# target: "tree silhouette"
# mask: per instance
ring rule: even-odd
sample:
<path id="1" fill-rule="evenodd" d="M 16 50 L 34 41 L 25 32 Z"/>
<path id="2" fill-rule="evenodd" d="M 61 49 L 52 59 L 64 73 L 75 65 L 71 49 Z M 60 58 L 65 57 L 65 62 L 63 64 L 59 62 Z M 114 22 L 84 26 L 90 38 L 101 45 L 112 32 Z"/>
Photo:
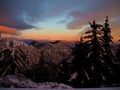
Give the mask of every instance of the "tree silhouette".
<path id="1" fill-rule="evenodd" d="M 102 29 L 103 33 L 102 37 L 103 41 L 104 53 L 104 58 L 105 64 L 108 69 L 108 70 L 105 71 L 109 73 L 107 74 L 106 75 L 106 76 L 107 78 L 106 78 L 109 83 L 110 84 L 115 83 L 117 80 L 117 70 L 116 72 L 117 69 L 116 64 L 116 60 L 115 56 L 113 52 L 113 45 L 112 47 L 113 40 L 112 42 L 113 37 L 111 35 L 111 30 L 109 26 L 109 22 L 108 24 L 109 21 L 107 16 L 104 24 L 104 25 Z M 107 77 L 107 75 L 109 75 L 109 77 Z"/>
<path id="2" fill-rule="evenodd" d="M 57 79 L 57 82 L 62 83 L 63 83 L 67 84 L 68 82 L 69 77 L 70 79 L 70 73 L 69 75 L 70 71 L 70 67 L 69 69 L 70 64 L 66 61 L 68 60 L 63 60 L 59 65 L 59 71 Z"/>
<path id="3" fill-rule="evenodd" d="M 103 45 L 105 50 L 105 59 L 107 60 L 111 60 L 111 63 L 115 63 L 115 59 L 114 55 L 112 51 L 112 47 L 111 42 L 113 42 L 112 39 L 113 37 L 111 35 L 111 29 L 110 29 L 108 21 L 109 21 L 107 16 L 104 24 L 104 27 L 102 29 L 103 33 L 102 37 L 103 41 Z"/>
<path id="4" fill-rule="evenodd" d="M 120 45 L 119 43 L 116 55 L 118 62 L 119 64 L 120 62 Z M 119 41 L 120 43 L 120 40 Z"/>
<path id="5" fill-rule="evenodd" d="M 87 72 L 86 72 L 89 79 L 88 80 L 85 84 L 85 86 L 90 87 L 99 87 L 103 85 L 104 85 L 104 77 L 102 73 L 102 69 L 104 68 L 103 63 L 104 62 L 103 57 L 103 53 L 102 53 L 104 49 L 103 49 L 101 37 L 100 38 L 101 34 L 100 32 L 102 25 L 98 24 L 96 24 L 95 20 L 91 23 L 89 23 L 92 29 L 89 33 L 88 32 L 88 30 L 86 34 L 87 34 L 91 33 L 91 34 L 84 37 L 84 38 L 88 38 L 90 39 L 86 42 L 90 42 L 90 44 L 88 44 L 89 48 L 88 56 L 88 60 L 89 64 L 88 62 L 89 65 L 87 67 Z"/>
<path id="6" fill-rule="evenodd" d="M 86 54 L 87 56 L 88 50 L 87 52 L 88 48 L 87 50 L 88 47 L 86 43 L 86 42 L 83 41 L 83 36 L 82 38 L 81 36 L 80 41 L 77 42 L 74 49 L 73 50 L 73 54 L 74 58 L 72 62 L 72 75 L 70 79 L 70 82 L 73 82 L 70 84 L 74 87 L 78 87 L 81 86 L 82 87 L 84 82 L 87 81 L 87 77 L 85 73 L 86 71 L 87 66 L 89 65 L 87 59 Z"/>
<path id="7" fill-rule="evenodd" d="M 120 83 L 120 76 L 119 78 L 120 74 L 120 71 L 119 73 L 120 67 L 120 45 L 119 43 L 118 48 L 116 54 L 117 61 L 116 68 L 117 75 L 116 80 L 117 78 L 117 83 Z M 120 43 L 120 40 L 119 41 Z"/>
<path id="8" fill-rule="evenodd" d="M 110 43 L 111 41 L 112 43 L 111 29 L 109 28 L 108 17 L 106 17 L 105 23 L 104 25 L 96 24 L 95 19 L 91 24 L 89 21 L 90 26 L 92 29 L 85 32 L 85 36 L 83 37 L 87 40 L 85 41 L 79 42 L 75 47 L 74 51 L 73 52 L 74 57 L 73 62 L 74 70 L 75 68 L 74 72 L 77 72 L 77 76 L 73 83 L 72 83 L 74 87 L 100 87 L 111 86 L 115 83 L 119 82 L 119 80 L 117 80 L 118 76 L 116 70 L 119 67 L 116 67 L 116 65 L 114 61 L 115 59 L 111 49 L 112 49 Z"/>

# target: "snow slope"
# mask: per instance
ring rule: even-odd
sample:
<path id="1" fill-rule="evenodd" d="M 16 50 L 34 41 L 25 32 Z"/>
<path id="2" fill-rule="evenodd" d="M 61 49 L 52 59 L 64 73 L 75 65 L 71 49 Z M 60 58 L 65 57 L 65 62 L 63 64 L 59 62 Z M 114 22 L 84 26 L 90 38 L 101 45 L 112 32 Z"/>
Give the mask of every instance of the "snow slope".
<path id="1" fill-rule="evenodd" d="M 34 88 L 49 89 L 72 89 L 72 87 L 64 84 L 59 84 L 56 82 L 52 82 L 40 83 L 36 83 L 32 81 L 31 80 L 26 78 L 22 75 L 20 74 L 16 74 L 18 75 L 8 75 L 2 78 L 0 78 L 0 87 L 16 88 Z"/>

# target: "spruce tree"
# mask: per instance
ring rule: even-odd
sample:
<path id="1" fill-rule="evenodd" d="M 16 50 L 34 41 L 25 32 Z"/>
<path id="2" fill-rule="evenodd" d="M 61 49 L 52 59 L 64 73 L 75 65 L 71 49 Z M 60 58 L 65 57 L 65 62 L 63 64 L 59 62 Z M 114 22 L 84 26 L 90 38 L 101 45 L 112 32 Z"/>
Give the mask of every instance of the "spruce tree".
<path id="1" fill-rule="evenodd" d="M 116 66 L 116 70 L 117 74 L 116 72 L 117 76 L 116 78 L 117 80 L 117 84 L 120 84 L 120 70 L 119 72 L 120 68 L 120 44 L 119 42 L 118 47 L 116 54 L 117 62 Z M 120 43 L 120 40 L 119 41 Z"/>
<path id="2" fill-rule="evenodd" d="M 86 41 L 78 43 L 75 48 L 73 53 L 74 53 L 73 67 L 76 71 L 77 72 L 77 76 L 75 80 L 73 82 L 73 86 L 78 87 L 102 87 L 113 86 L 113 84 L 116 84 L 120 81 L 116 79 L 118 78 L 118 76 L 116 72 L 117 67 L 116 67 L 114 55 L 112 52 L 112 50 L 110 42 L 112 42 L 111 29 L 109 27 L 108 21 L 108 17 L 106 17 L 105 23 L 104 25 L 96 24 L 95 20 L 91 23 L 89 23 L 92 29 L 86 32 L 84 38 L 86 38 Z"/>
<path id="3" fill-rule="evenodd" d="M 76 87 L 94 87 L 102 85 L 98 83 L 103 79 L 101 78 L 100 77 L 99 70 L 97 70 L 99 67 L 99 62 L 101 61 L 101 57 L 102 47 L 100 43 L 99 34 L 98 36 L 99 28 L 102 26 L 100 25 L 95 23 L 95 19 L 92 23 L 89 23 L 92 29 L 93 30 L 90 30 L 84 33 L 87 34 L 83 37 L 86 38 L 87 38 L 87 40 L 83 42 L 82 38 L 80 41 L 80 42 L 77 43 L 73 52 L 74 58 L 73 63 L 73 67 L 75 70 L 73 71 L 77 72 L 77 76 L 75 80 L 73 80 L 73 86 Z"/>
<path id="4" fill-rule="evenodd" d="M 88 49 L 86 42 L 83 41 L 83 36 L 82 38 L 81 36 L 80 41 L 76 42 L 75 48 L 73 49 L 73 53 L 72 53 L 74 57 L 72 64 L 72 74 L 70 75 L 72 75 L 70 79 L 68 80 L 72 82 L 71 84 L 72 86 L 77 88 L 81 86 L 82 87 L 84 87 L 83 83 L 86 81 L 87 81 L 87 76 L 85 75 L 86 69 L 85 71 L 85 66 L 86 68 L 88 64 L 89 65 L 87 61 L 87 57 L 86 56 L 88 51 L 86 50 L 88 50 L 87 47 Z"/>
<path id="5" fill-rule="evenodd" d="M 108 86 L 111 86 L 112 84 L 117 82 L 118 81 L 117 77 L 118 79 L 117 74 L 117 69 L 118 69 L 116 65 L 116 60 L 113 50 L 114 49 L 112 45 L 113 43 L 112 39 L 114 38 L 111 36 L 111 29 L 109 25 L 109 21 L 107 16 L 106 19 L 102 29 L 103 33 L 102 37 L 103 41 L 104 52 L 103 56 L 104 58 L 104 67 L 105 67 L 107 68 L 103 70 L 105 71 L 103 72 L 106 77 L 106 82 Z"/>
<path id="6" fill-rule="evenodd" d="M 120 62 L 120 40 L 118 41 L 119 43 L 118 48 L 116 54 L 117 60 L 119 64 Z"/>
<path id="7" fill-rule="evenodd" d="M 104 25 L 102 29 L 103 33 L 102 37 L 103 41 L 103 45 L 105 50 L 105 58 L 103 59 L 107 60 L 111 60 L 111 63 L 115 63 L 115 59 L 114 54 L 112 51 L 112 45 L 110 44 L 114 41 L 112 41 L 113 37 L 111 35 L 111 30 L 109 26 L 109 22 L 108 24 L 109 21 L 107 16 L 104 24 Z"/>
<path id="8" fill-rule="evenodd" d="M 59 83 L 63 83 L 68 84 L 68 80 L 70 77 L 70 64 L 66 61 L 68 60 L 63 60 L 59 65 L 59 69 L 58 76 L 56 81 Z"/>
<path id="9" fill-rule="evenodd" d="M 86 72 L 85 72 L 88 78 L 88 80 L 89 81 L 85 82 L 84 86 L 89 87 L 102 87 L 100 86 L 104 85 L 104 76 L 102 75 L 103 63 L 104 62 L 102 53 L 104 49 L 103 49 L 101 37 L 100 38 L 101 34 L 102 33 L 99 33 L 101 29 L 102 25 L 98 24 L 97 25 L 94 19 L 93 23 L 89 23 L 92 29 L 91 31 L 87 31 L 86 34 L 88 34 L 84 37 L 86 38 L 90 38 L 87 42 L 89 41 L 91 43 L 87 46 L 89 47 L 88 51 L 89 50 L 87 57 L 88 56 L 87 60 L 88 58 L 88 64 L 89 64 L 86 69 Z M 89 34 L 91 35 L 88 35 Z"/>

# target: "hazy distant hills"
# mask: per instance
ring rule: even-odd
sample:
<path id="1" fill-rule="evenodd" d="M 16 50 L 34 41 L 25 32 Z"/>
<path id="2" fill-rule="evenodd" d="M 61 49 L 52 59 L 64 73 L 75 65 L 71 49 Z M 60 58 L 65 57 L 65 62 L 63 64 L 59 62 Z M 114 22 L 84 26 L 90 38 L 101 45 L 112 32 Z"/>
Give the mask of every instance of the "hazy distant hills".
<path id="1" fill-rule="evenodd" d="M 75 46 L 75 41 L 64 41 L 58 40 L 54 41 L 44 40 L 38 40 L 26 39 L 22 39 L 19 41 L 22 41 L 27 44 L 34 44 L 34 46 L 41 45 L 41 44 L 45 44 L 53 42 L 59 42 L 57 41 L 62 42 L 72 48 Z"/>

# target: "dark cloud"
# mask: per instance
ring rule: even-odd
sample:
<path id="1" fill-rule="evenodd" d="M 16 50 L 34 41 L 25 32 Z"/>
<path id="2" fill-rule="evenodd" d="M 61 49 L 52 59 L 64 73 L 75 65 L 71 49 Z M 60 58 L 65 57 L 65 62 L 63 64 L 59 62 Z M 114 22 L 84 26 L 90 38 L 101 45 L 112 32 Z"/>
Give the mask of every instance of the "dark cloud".
<path id="1" fill-rule="evenodd" d="M 13 27 L 17 29 L 27 29 L 34 28 L 34 26 L 28 24 L 23 21 L 17 20 L 19 19 L 15 19 L 11 17 L 6 18 L 8 17 L 4 18 L 6 17 L 1 17 L 0 21 L 0 25 L 11 27 Z"/>
<path id="2" fill-rule="evenodd" d="M 115 17 L 120 15 L 120 0 L 50 0 L 52 1 L 48 0 L 0 0 L 0 25 L 8 26 L 9 27 L 13 27 L 19 29 L 23 29 L 38 28 L 35 24 L 39 23 L 40 22 L 47 22 L 46 20 L 50 18 L 52 19 L 53 18 L 61 17 L 62 15 L 70 17 L 72 17 L 72 21 L 68 23 L 67 29 L 79 29 L 89 21 L 94 20 L 92 19 L 97 19 L 98 21 L 103 20 L 106 15 L 110 16 L 111 17 Z M 58 22 L 63 23 L 69 21 L 69 18 L 66 19 Z M 40 25 L 39 28 L 41 27 Z"/>
<path id="3" fill-rule="evenodd" d="M 42 5 L 39 6 L 37 2 L 38 0 L 35 1 L 36 0 L 21 0 L 23 1 L 19 0 L 0 0 L 0 25 L 2 25 L 12 27 L 19 29 L 27 29 L 34 28 L 34 26 L 30 23 L 33 22 L 39 18 L 40 16 L 41 18 L 40 13 L 42 13 L 42 9 L 41 7 Z M 39 1 L 43 1 L 41 0 L 39 0 Z"/>
<path id="4" fill-rule="evenodd" d="M 103 0 L 105 1 L 101 0 L 91 0 L 91 3 L 88 4 L 88 6 L 86 6 L 86 11 L 82 12 L 84 11 L 78 10 L 74 10 L 69 14 L 73 19 L 72 21 L 68 23 L 67 28 L 72 30 L 79 29 L 83 26 L 89 23 L 86 22 L 88 22 L 95 19 L 96 20 L 99 22 L 103 21 L 106 16 L 109 16 L 111 20 L 119 16 L 120 16 L 120 8 L 119 10 L 120 6 L 120 0 Z M 115 22 L 110 21 L 113 23 L 118 23 L 118 20 L 113 21 Z"/>
<path id="5" fill-rule="evenodd" d="M 0 25 L 5 25 L 10 27 L 14 27 L 18 29 L 25 29 L 34 28 L 34 27 L 36 23 L 44 21 L 49 18 L 59 17 L 59 16 L 64 14 L 65 15 L 70 11 L 75 9 L 85 4 L 85 1 L 83 0 L 53 0 L 52 1 L 48 0 L 0 0 Z M 89 0 L 85 0 L 87 1 Z"/>

